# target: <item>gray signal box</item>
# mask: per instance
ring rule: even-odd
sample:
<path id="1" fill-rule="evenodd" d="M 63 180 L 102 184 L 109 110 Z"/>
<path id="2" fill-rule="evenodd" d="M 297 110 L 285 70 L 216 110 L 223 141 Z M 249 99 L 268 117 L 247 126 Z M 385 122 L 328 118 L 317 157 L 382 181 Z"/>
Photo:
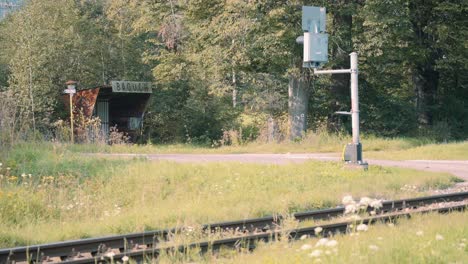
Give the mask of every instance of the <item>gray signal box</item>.
<path id="1" fill-rule="evenodd" d="M 326 10 L 324 7 L 304 6 L 302 8 L 302 28 L 304 32 L 303 38 L 298 38 L 298 42 L 304 44 L 303 53 L 303 67 L 310 68 L 317 68 L 328 62 L 328 34 L 325 33 L 326 29 Z"/>

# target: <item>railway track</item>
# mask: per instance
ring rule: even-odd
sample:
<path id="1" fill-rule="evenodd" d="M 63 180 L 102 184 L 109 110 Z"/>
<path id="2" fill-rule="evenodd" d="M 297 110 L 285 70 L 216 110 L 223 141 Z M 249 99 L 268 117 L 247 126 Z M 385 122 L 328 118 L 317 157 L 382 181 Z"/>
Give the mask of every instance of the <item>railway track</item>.
<path id="1" fill-rule="evenodd" d="M 117 260 L 126 256 L 136 260 L 142 260 L 146 258 L 154 258 L 164 251 L 184 251 L 188 248 L 199 248 L 202 252 L 210 249 L 215 250 L 223 246 L 232 247 L 243 245 L 253 249 L 257 240 L 269 241 L 285 234 L 285 232 L 278 229 L 284 219 L 279 215 L 259 218 L 210 224 L 202 226 L 202 231 L 207 234 L 216 232 L 237 233 L 236 237 L 222 239 L 205 242 L 200 242 L 179 246 L 164 246 L 164 242 L 168 241 L 173 234 L 177 234 L 184 230 L 178 228 L 96 238 L 62 242 L 24 247 L 0 249 L 0 264 L 27 263 L 38 263 L 57 262 L 78 264 L 79 263 L 96 263 L 108 261 L 110 256 Z M 468 192 L 456 193 L 383 202 L 378 215 L 360 220 L 365 224 L 396 219 L 400 217 L 407 217 L 411 214 L 407 211 L 425 207 L 419 212 L 446 212 L 454 210 L 460 211 L 465 209 L 467 205 L 448 205 L 436 208 L 425 208 L 433 204 L 464 201 L 468 199 Z M 293 215 L 295 219 L 300 222 L 308 220 L 326 220 L 342 216 L 345 210 L 344 206 L 335 208 L 297 213 Z M 346 221 L 340 223 L 321 225 L 324 234 L 346 233 L 351 223 Z M 290 230 L 286 232 L 291 239 L 306 235 L 314 235 L 314 227 L 309 227 Z"/>

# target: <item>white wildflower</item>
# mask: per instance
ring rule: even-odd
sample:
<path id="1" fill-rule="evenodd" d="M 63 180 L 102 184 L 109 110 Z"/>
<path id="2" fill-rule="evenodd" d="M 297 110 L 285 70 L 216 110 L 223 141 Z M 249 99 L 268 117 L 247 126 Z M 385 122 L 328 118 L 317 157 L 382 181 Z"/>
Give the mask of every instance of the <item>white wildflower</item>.
<path id="1" fill-rule="evenodd" d="M 326 250 L 325 253 L 327 255 L 331 255 L 332 252 L 330 250 Z"/>
<path id="2" fill-rule="evenodd" d="M 417 237 L 418 236 L 422 236 L 424 234 L 423 231 L 420 230 L 416 232 Z"/>
<path id="3" fill-rule="evenodd" d="M 316 235 L 320 234 L 323 230 L 323 228 L 321 227 L 316 227 L 314 230 L 314 231 Z"/>
<path id="4" fill-rule="evenodd" d="M 390 227 L 394 227 L 394 225 L 395 224 L 391 223 L 386 224 Z"/>
<path id="5" fill-rule="evenodd" d="M 321 238 L 316 244 L 315 246 L 318 247 L 318 246 L 322 246 L 327 244 L 328 240 L 327 238 Z"/>
<path id="6" fill-rule="evenodd" d="M 308 250 L 312 248 L 313 247 L 309 244 L 306 244 L 302 245 L 300 249 L 303 250 Z"/>
<path id="7" fill-rule="evenodd" d="M 23 172 L 21 175 L 22 178 L 25 178 L 26 176 L 25 172 L 24 174 Z"/>
<path id="8" fill-rule="evenodd" d="M 300 240 L 304 240 L 308 238 L 308 235 L 302 235 L 300 238 Z"/>
<path id="9" fill-rule="evenodd" d="M 345 214 L 354 213 L 357 211 L 357 208 L 355 204 L 349 204 L 345 206 Z"/>
<path id="10" fill-rule="evenodd" d="M 338 242 L 335 240 L 330 240 L 324 245 L 328 247 L 333 247 L 337 246 Z"/>
<path id="11" fill-rule="evenodd" d="M 355 202 L 352 197 L 353 196 L 347 195 L 349 196 L 345 196 L 342 200 L 343 205 L 354 204 Z"/>
<path id="12" fill-rule="evenodd" d="M 377 237 L 378 240 L 383 240 L 383 238 L 381 237 Z"/>
<path id="13" fill-rule="evenodd" d="M 317 249 L 313 251 L 308 255 L 311 257 L 320 257 L 323 251 L 318 249 Z"/>
<path id="14" fill-rule="evenodd" d="M 464 243 L 460 243 L 459 246 L 462 250 L 463 249 L 466 247 L 466 244 Z"/>
<path id="15" fill-rule="evenodd" d="M 129 257 L 128 256 L 124 256 L 123 258 L 122 256 L 122 261 L 124 262 L 128 262 L 129 261 Z"/>
<path id="16" fill-rule="evenodd" d="M 359 224 L 361 225 L 358 225 L 356 230 L 359 231 L 366 231 L 368 230 L 368 226 L 364 224 Z"/>
<path id="17" fill-rule="evenodd" d="M 365 208 L 370 205 L 373 200 L 371 198 L 367 197 L 362 197 L 359 202 L 359 204 Z"/>
<path id="18" fill-rule="evenodd" d="M 369 204 L 372 208 L 377 209 L 378 209 L 382 208 L 383 204 L 382 206 L 382 200 L 376 200 L 378 199 L 374 200 Z"/>
<path id="19" fill-rule="evenodd" d="M 379 247 L 375 245 L 369 245 L 369 249 L 373 251 L 375 251 L 379 250 Z"/>
<path id="20" fill-rule="evenodd" d="M 369 213 L 373 216 L 377 215 L 376 214 L 376 211 L 372 211 Z"/>
<path id="21" fill-rule="evenodd" d="M 0 163 L 0 167 L 2 167 L 2 165 L 4 164 Z"/>
<path id="22" fill-rule="evenodd" d="M 107 253 L 106 252 L 105 256 L 111 258 L 113 258 L 115 255 L 115 253 L 111 251 Z"/>
<path id="23" fill-rule="evenodd" d="M 437 233 L 435 238 L 437 239 L 435 240 L 440 240 L 438 241 L 443 240 L 444 240 L 444 237 L 442 235 L 438 234 Z"/>

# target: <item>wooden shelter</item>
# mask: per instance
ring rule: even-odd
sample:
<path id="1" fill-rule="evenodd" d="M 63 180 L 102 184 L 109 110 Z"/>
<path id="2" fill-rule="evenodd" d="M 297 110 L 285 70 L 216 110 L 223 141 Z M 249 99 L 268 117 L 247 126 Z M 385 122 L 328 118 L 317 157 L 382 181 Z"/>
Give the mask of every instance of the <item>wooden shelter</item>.
<path id="1" fill-rule="evenodd" d="M 110 128 L 115 126 L 119 131 L 127 133 L 131 140 L 135 140 L 141 128 L 143 115 L 152 92 L 152 84 L 148 82 L 112 81 L 110 85 L 99 86 L 92 88 L 79 90 L 73 97 L 74 115 L 75 117 L 82 114 L 85 118 L 99 117 L 101 124 L 101 129 L 104 135 L 108 136 Z M 69 110 L 68 95 L 63 95 L 64 102 Z M 79 135 L 79 127 L 74 130 Z"/>

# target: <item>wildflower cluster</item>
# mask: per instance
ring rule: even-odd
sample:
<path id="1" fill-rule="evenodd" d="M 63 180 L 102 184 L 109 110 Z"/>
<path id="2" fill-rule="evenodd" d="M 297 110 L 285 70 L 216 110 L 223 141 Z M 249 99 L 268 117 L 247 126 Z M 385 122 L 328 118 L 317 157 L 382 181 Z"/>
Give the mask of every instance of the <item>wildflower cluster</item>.
<path id="1" fill-rule="evenodd" d="M 378 210 L 383 207 L 382 206 L 382 200 L 376 199 L 372 199 L 368 197 L 362 197 L 359 202 L 356 202 L 350 195 L 343 197 L 342 202 L 345 207 L 345 214 L 352 214 L 357 213 L 360 211 L 365 211 L 369 208 L 370 208 L 374 209 L 370 212 L 371 215 L 375 215 L 377 210 Z"/>
<path id="2" fill-rule="evenodd" d="M 335 254 L 335 256 L 338 252 L 338 241 L 337 241 L 333 239 L 324 238 L 320 238 L 313 247 L 311 244 L 306 244 L 302 245 L 300 249 L 305 251 L 306 250 L 312 250 L 308 255 L 308 256 L 313 258 L 317 258 L 317 259 L 323 255 L 328 255 Z"/>
<path id="3" fill-rule="evenodd" d="M 15 175 L 13 171 L 10 167 L 3 168 L 3 163 L 0 162 L 0 188 L 4 185 L 31 185 L 32 183 L 32 174 L 29 174 L 23 173 L 19 176 Z"/>

